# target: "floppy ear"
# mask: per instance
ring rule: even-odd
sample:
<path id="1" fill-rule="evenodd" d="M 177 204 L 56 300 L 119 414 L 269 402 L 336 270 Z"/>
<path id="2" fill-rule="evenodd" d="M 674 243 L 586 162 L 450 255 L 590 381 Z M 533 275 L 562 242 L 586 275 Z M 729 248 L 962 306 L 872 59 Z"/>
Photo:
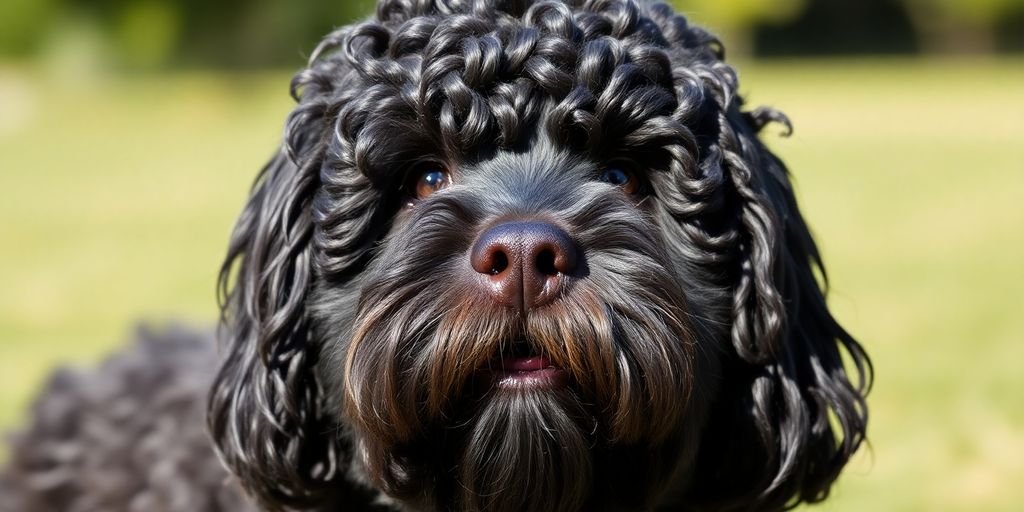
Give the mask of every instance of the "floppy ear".
<path id="1" fill-rule="evenodd" d="M 826 305 L 827 278 L 818 249 L 799 210 L 785 166 L 757 140 L 756 131 L 773 120 L 789 125 L 783 114 L 766 108 L 740 114 L 738 100 L 718 117 L 718 134 L 709 154 L 721 156 L 719 164 L 731 190 L 732 214 L 736 219 L 737 244 L 733 252 L 731 354 L 723 364 L 722 389 L 712 411 L 698 467 L 710 469 L 693 490 L 724 509 L 778 510 L 799 501 L 813 502 L 823 499 L 843 466 L 864 440 L 867 417 L 865 395 L 871 384 L 871 363 L 859 343 L 836 322 Z"/>
<path id="2" fill-rule="evenodd" d="M 309 335 L 305 309 L 311 274 L 309 241 L 312 233 L 309 203 L 316 176 L 311 163 L 296 164 L 282 150 L 263 170 L 232 235 L 228 256 L 221 272 L 223 362 L 209 397 L 208 424 L 220 455 L 251 494 L 264 505 L 275 504 L 300 505 L 316 501 L 317 488 L 324 486 L 336 476 L 337 448 L 332 437 L 320 434 L 331 430 L 320 400 L 323 395 L 314 367 L 318 351 Z M 229 282 L 236 266 L 237 272 L 234 282 Z"/>
<path id="3" fill-rule="evenodd" d="M 326 326 L 327 334 L 318 331 L 312 320 L 316 291 L 342 289 L 366 264 L 375 242 L 387 228 L 388 210 L 377 207 L 383 200 L 366 175 L 371 162 L 387 167 L 408 154 L 385 151 L 393 146 L 377 143 L 388 126 L 374 107 L 386 108 L 390 83 L 376 75 L 394 70 L 375 61 L 387 48 L 388 34 L 378 25 L 370 23 L 341 28 L 325 37 L 311 55 L 308 67 L 294 76 L 290 90 L 298 104 L 288 117 L 282 148 L 261 171 L 235 227 L 219 278 L 223 360 L 209 396 L 208 426 L 220 456 L 263 509 L 308 508 L 334 502 L 372 502 L 370 490 L 345 483 L 350 445 L 335 417 L 336 406 L 328 408 L 327 384 L 318 369 L 322 341 L 344 325 Z"/>
<path id="4" fill-rule="evenodd" d="M 319 183 L 324 152 L 323 105 L 305 101 L 291 114 L 286 130 L 285 145 L 261 172 L 232 234 L 228 254 L 220 273 L 222 364 L 209 396 L 208 425 L 220 456 L 260 505 L 267 508 L 300 507 L 319 502 L 332 481 L 339 477 L 338 467 L 341 446 L 322 402 L 324 396 L 315 367 L 320 348 L 309 332 L 306 303 L 312 280 L 311 243 L 313 232 L 311 205 Z"/>

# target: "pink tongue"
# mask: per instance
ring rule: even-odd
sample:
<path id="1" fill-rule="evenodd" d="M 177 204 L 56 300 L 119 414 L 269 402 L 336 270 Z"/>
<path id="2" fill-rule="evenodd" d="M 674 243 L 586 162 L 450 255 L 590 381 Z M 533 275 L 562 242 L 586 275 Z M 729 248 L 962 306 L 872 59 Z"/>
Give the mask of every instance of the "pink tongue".
<path id="1" fill-rule="evenodd" d="M 552 366 L 550 360 L 543 356 L 533 356 L 529 357 L 508 357 L 502 358 L 501 364 L 503 369 L 507 371 L 539 371 Z"/>

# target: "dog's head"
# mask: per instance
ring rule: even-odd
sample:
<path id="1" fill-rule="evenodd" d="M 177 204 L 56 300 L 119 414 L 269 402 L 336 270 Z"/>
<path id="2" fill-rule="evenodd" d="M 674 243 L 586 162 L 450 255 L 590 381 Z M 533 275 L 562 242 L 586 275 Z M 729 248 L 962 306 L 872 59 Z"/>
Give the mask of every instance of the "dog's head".
<path id="1" fill-rule="evenodd" d="M 760 127 L 786 118 L 771 109 L 743 110 L 734 71 L 723 62 L 720 42 L 665 6 L 614 0 L 578 2 L 381 0 L 374 19 L 343 28 L 328 36 L 291 86 L 298 105 L 289 118 L 283 147 L 262 172 L 236 228 L 222 275 L 226 359 L 211 394 L 209 425 L 222 457 L 256 499 L 269 508 L 317 506 L 344 501 L 363 484 L 406 504 L 427 509 L 516 510 L 640 509 L 669 504 L 708 509 L 773 509 L 821 498 L 864 436 L 869 365 L 860 347 L 833 319 L 824 301 L 821 263 L 781 163 L 756 138 Z M 856 375 L 848 378 L 844 356 Z"/>

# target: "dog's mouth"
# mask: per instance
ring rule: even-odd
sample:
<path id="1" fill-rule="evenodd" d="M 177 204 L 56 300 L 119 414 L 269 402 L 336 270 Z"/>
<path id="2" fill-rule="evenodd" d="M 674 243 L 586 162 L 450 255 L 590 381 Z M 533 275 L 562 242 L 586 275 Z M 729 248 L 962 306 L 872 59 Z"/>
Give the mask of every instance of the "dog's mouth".
<path id="1" fill-rule="evenodd" d="M 527 341 L 518 341 L 503 348 L 489 366 L 495 385 L 505 388 L 528 389 L 555 389 L 562 388 L 568 385 L 568 372 L 556 364 L 552 359 L 536 350 L 534 346 Z"/>

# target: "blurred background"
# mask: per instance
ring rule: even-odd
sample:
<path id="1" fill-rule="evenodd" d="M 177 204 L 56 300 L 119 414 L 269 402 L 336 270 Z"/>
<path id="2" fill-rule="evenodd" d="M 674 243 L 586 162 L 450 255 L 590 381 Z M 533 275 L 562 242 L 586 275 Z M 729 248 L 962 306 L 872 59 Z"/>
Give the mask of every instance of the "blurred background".
<path id="1" fill-rule="evenodd" d="M 796 123 L 793 137 L 765 136 L 794 172 L 800 200 L 823 249 L 832 280 L 831 303 L 841 321 L 864 343 L 876 364 L 877 380 L 871 403 L 870 443 L 844 474 L 831 500 L 815 508 L 828 511 L 899 510 L 1020 511 L 1024 492 L 1024 94 L 1024 0 L 676 0 L 677 7 L 721 35 L 751 105 L 768 104 L 785 110 Z M 127 339 L 138 322 L 161 324 L 173 319 L 206 326 L 216 319 L 214 280 L 231 225 L 255 173 L 275 149 L 289 108 L 288 80 L 325 32 L 369 13 L 371 2 L 302 0 L 2 0 L 0 12 L 0 432 L 18 427 L 35 392 L 54 365 L 93 363 Z"/>

